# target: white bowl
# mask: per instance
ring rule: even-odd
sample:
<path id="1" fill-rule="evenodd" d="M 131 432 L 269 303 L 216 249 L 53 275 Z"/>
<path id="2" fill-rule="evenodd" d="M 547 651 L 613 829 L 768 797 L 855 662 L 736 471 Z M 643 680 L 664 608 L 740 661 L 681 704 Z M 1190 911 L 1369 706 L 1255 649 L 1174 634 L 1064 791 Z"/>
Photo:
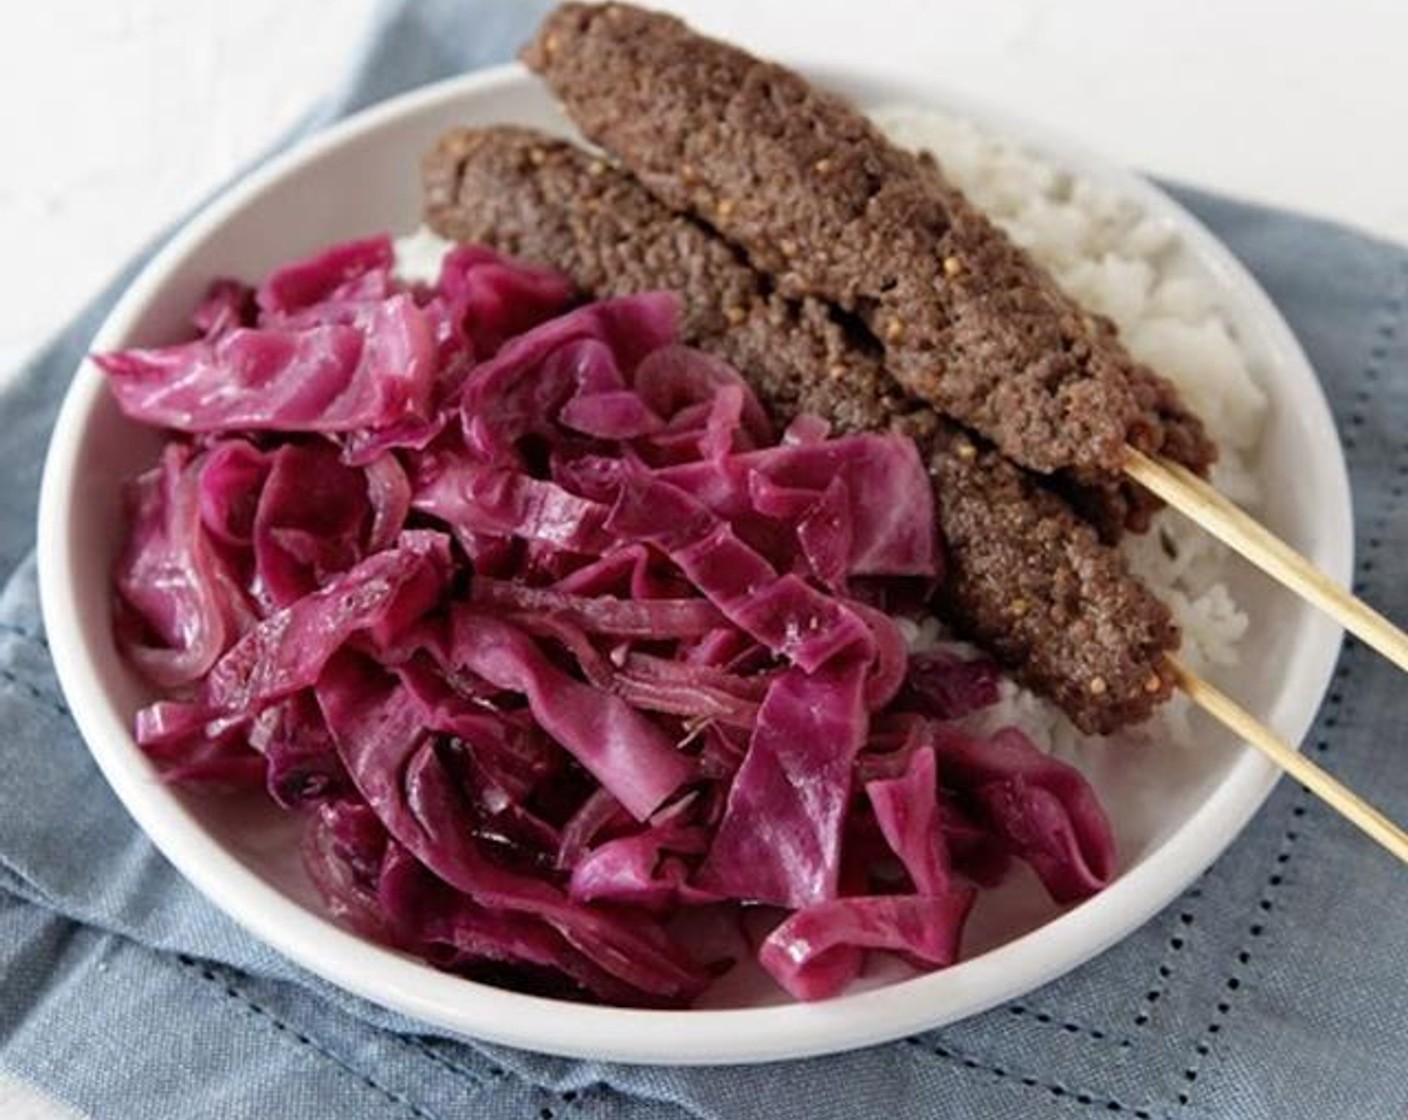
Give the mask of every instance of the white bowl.
<path id="1" fill-rule="evenodd" d="M 1140 751 L 1094 768 L 1094 778 L 1117 825 L 1124 871 L 1101 895 L 1060 914 L 1020 882 L 1008 892 L 1006 905 L 975 921 L 964 946 L 969 958 L 945 971 L 857 991 L 817 1005 L 787 1004 L 744 970 L 701 1009 L 676 1012 L 625 1010 L 543 1000 L 457 979 L 349 933 L 325 917 L 295 855 L 296 822 L 259 802 L 202 795 L 164 785 L 129 733 L 134 711 L 151 696 L 115 651 L 110 623 L 110 571 L 122 534 L 120 483 L 153 461 L 158 438 L 123 418 L 92 364 L 77 371 L 56 428 L 45 469 L 39 527 L 39 566 L 45 620 L 58 675 L 81 732 L 112 787 L 160 850 L 208 898 L 264 941 L 338 986 L 452 1032 L 548 1052 L 637 1062 L 705 1064 L 770 1060 L 854 1048 L 953 1021 L 1021 995 L 1101 952 L 1161 909 L 1226 848 L 1271 791 L 1277 772 L 1245 747 L 1212 738 L 1200 751 Z M 173 336 L 206 283 L 218 274 L 256 278 L 272 266 L 336 240 L 383 230 L 407 231 L 418 223 L 418 158 L 442 130 L 456 124 L 513 122 L 565 130 L 546 92 L 519 67 L 510 66 L 428 87 L 365 112 L 261 168 L 205 209 L 143 271 L 97 334 L 94 350 L 159 343 Z M 1033 131 L 936 89 L 832 72 L 817 77 L 865 105 L 902 103 L 951 109 L 1015 137 L 1051 160 L 1131 197 L 1178 227 L 1188 264 L 1207 275 L 1273 403 L 1257 468 L 1267 481 L 1295 478 L 1296 486 L 1269 485 L 1264 520 L 1333 576 L 1345 581 L 1350 573 L 1352 532 L 1347 479 L 1330 414 L 1313 372 L 1283 320 L 1244 269 L 1207 231 L 1157 189 L 1058 138 Z M 1341 637 L 1335 627 L 1259 577 L 1240 570 L 1230 578 L 1255 623 L 1250 648 L 1275 652 L 1225 674 L 1223 683 L 1265 721 L 1296 743 L 1306 734 L 1330 677 Z"/>

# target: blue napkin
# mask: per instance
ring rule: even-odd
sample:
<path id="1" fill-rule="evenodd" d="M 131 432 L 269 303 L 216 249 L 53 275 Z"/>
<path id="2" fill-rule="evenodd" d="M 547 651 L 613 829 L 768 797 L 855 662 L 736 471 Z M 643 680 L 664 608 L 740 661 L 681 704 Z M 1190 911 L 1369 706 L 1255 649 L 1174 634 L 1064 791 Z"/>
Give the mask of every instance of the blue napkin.
<path id="1" fill-rule="evenodd" d="M 251 939 L 202 899 L 154 851 L 104 784 L 71 723 L 51 669 L 37 604 L 32 546 L 39 466 L 60 396 L 102 315 L 139 265 L 134 263 L 0 398 L 0 869 L 0 1068 L 103 1120 L 205 1117 L 520 1117 L 899 1118 L 942 1115 L 984 1117 L 1402 1117 L 1408 1110 L 1408 874 L 1293 785 L 1285 781 L 1239 842 L 1169 910 L 1097 960 L 1019 1002 L 953 1026 L 857 1053 L 780 1065 L 707 1069 L 654 1069 L 558 1059 L 450 1039 L 331 988 Z M 1394 617 L 1408 618 L 1408 594 L 1394 558 L 1408 553 L 1408 251 L 1305 218 L 1184 191 L 1177 192 L 1255 272 L 1297 330 L 1328 390 L 1350 462 L 1358 522 L 1359 590 Z M 386 5 L 370 43 L 314 125 L 420 83 L 509 57 L 543 11 L 540 2 L 403 2 Z M 1408 710 L 1402 678 L 1382 660 L 1350 642 L 1307 750 L 1399 819 L 1408 819 L 1408 768 L 1400 758 Z"/>

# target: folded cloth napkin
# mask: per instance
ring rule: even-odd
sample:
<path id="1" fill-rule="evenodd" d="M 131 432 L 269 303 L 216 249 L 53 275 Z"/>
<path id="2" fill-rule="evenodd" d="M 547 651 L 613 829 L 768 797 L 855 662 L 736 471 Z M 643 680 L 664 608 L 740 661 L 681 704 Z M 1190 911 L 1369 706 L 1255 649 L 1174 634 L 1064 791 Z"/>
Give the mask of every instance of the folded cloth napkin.
<path id="1" fill-rule="evenodd" d="M 1404 1117 L 1408 1106 L 1408 874 L 1291 783 L 1285 781 L 1238 843 L 1163 915 L 1095 961 L 1019 1002 L 944 1029 L 856 1053 L 793 1063 L 713 1069 L 655 1069 L 559 1059 L 455 1040 L 333 989 L 254 941 L 194 892 L 153 849 L 103 783 L 70 720 L 50 666 L 37 603 L 32 549 L 39 466 L 58 402 L 97 324 L 136 263 L 0 396 L 0 878 L 0 1070 L 103 1120 L 209 1117 L 587 1117 L 831 1118 L 937 1116 Z M 1408 252 L 1320 222 L 1183 191 L 1177 193 L 1249 264 L 1292 323 L 1325 383 L 1349 456 L 1357 507 L 1360 590 L 1394 617 L 1408 617 L 1408 593 L 1393 557 L 1408 553 Z M 416 84 L 509 57 L 543 9 L 530 0 L 407 0 L 384 7 L 374 37 L 321 121 Z M 1382 660 L 1351 642 L 1307 749 L 1399 819 L 1408 818 L 1408 769 L 1400 759 L 1408 703 L 1401 677 Z"/>

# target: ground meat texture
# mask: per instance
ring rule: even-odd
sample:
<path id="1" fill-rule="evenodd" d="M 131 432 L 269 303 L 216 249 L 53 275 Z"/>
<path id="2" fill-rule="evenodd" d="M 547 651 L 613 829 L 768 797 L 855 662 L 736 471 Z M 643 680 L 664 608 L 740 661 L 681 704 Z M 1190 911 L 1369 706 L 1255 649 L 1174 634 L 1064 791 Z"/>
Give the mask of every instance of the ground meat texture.
<path id="1" fill-rule="evenodd" d="M 933 436 L 929 461 L 939 497 L 949 570 L 938 596 L 944 620 L 1006 665 L 1022 664 L 1017 676 L 1057 703 L 1083 731 L 1105 734 L 1144 719 L 1171 694 L 1175 682 L 1164 655 L 1177 649 L 1180 636 L 1169 611 L 1130 571 L 1121 553 L 1101 543 L 1092 527 L 1079 519 L 1058 496 L 1041 487 L 993 449 L 950 425 Z"/>
<path id="2" fill-rule="evenodd" d="M 1123 348 L 1114 323 L 1106 316 L 1079 310 L 1079 330 L 1093 341 L 1088 351 L 1079 346 L 1073 351 L 1103 375 L 1124 376 L 1138 408 L 1126 441 L 1146 453 L 1166 455 L 1204 476 L 1218 454 L 1201 421 L 1186 408 L 1173 384 L 1148 367 L 1132 360 Z M 1033 282 L 1040 284 L 1049 302 L 1077 307 L 1059 290 L 1054 280 L 997 229 L 959 190 L 948 182 L 931 153 L 925 152 L 915 161 L 930 190 L 942 199 L 952 222 L 949 261 L 965 260 L 983 261 L 981 271 L 991 276 L 1015 275 L 1023 268 L 1030 269 Z M 1058 472 L 1056 487 L 1109 544 L 1117 541 L 1124 530 L 1144 533 L 1163 504 L 1157 497 L 1128 478 L 1109 475 L 1098 469 L 1079 466 Z M 983 324 L 976 315 L 969 327 L 982 330 Z M 956 286 L 964 280 L 962 270 L 952 278 Z"/>
<path id="3" fill-rule="evenodd" d="M 738 366 L 780 421 L 805 411 L 829 418 L 838 431 L 900 430 L 918 440 L 937 483 L 940 526 L 947 541 L 948 569 L 934 605 L 955 628 L 988 649 L 1023 682 L 1054 699 L 1084 731 L 1105 732 L 1145 719 L 1173 688 L 1161 655 L 1177 647 L 1178 637 L 1167 610 L 1129 572 L 1120 553 L 1104 546 L 1062 501 L 995 451 L 965 436 L 925 405 L 898 400 L 874 340 L 849 328 L 820 300 L 785 300 L 711 231 L 668 210 L 629 176 L 567 143 L 517 128 L 452 131 L 424 159 L 425 219 L 443 237 L 474 241 L 561 268 L 585 291 L 600 296 L 667 287 L 682 296 L 682 324 L 687 339 Z"/>
<path id="4" fill-rule="evenodd" d="M 808 408 L 845 430 L 881 429 L 901 414 L 931 411 L 909 401 L 883 369 L 873 346 L 868 350 L 816 300 L 790 301 L 773 294 L 769 282 L 739 258 L 735 250 L 698 223 L 669 211 L 629 175 L 573 146 L 526 128 L 459 129 L 446 134 L 423 159 L 424 215 L 432 230 L 453 240 L 485 243 L 512 255 L 547 264 L 568 274 L 582 290 L 602 297 L 663 288 L 680 294 L 683 336 L 741 365 L 738 354 L 757 355 L 772 347 L 772 362 L 753 362 L 753 383 L 762 396 L 795 413 L 801 385 L 808 385 Z"/>
<path id="5" fill-rule="evenodd" d="M 787 297 L 818 296 L 860 316 L 882 342 L 889 370 L 909 391 L 988 438 L 1008 457 L 1039 472 L 1077 468 L 1083 481 L 1119 479 L 1127 441 L 1155 453 L 1165 451 L 1164 426 L 1118 340 L 1072 301 L 1004 235 L 918 159 L 893 145 L 860 113 L 791 72 L 694 33 L 675 18 L 621 4 L 566 4 L 552 12 L 522 57 L 549 82 L 583 132 L 611 152 L 670 208 L 695 214 L 742 248 Z M 1203 441 L 1187 466 L 1205 471 L 1212 446 Z"/>
<path id="6" fill-rule="evenodd" d="M 1131 384 L 1141 404 L 1141 409 L 1159 418 L 1157 431 L 1144 426 L 1132 433 L 1130 443 L 1145 452 L 1170 458 L 1205 476 L 1218 454 L 1201 421 L 1187 410 L 1173 384 L 1144 365 L 1131 364 L 1129 371 Z M 1126 477 L 1115 481 L 1105 477 L 1091 477 L 1089 472 L 1065 470 L 1055 474 L 1055 487 L 1089 523 L 1093 524 L 1106 543 L 1116 543 L 1124 532 L 1146 533 L 1164 503 L 1149 491 Z M 1102 329 L 1115 330 L 1113 324 L 1101 317 L 1096 318 Z"/>

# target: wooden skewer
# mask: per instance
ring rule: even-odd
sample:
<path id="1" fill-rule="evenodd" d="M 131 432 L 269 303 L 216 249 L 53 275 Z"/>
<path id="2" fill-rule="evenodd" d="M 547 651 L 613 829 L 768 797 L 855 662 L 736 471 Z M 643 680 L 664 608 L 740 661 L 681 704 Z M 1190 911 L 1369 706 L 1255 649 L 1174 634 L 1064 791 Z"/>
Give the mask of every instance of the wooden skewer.
<path id="1" fill-rule="evenodd" d="M 1127 448 L 1126 474 L 1275 579 L 1339 622 L 1345 628 L 1408 673 L 1408 634 L 1360 600 L 1334 583 L 1328 576 L 1186 467 Z"/>
<path id="2" fill-rule="evenodd" d="M 1180 689 L 1196 704 L 1298 781 L 1333 809 L 1402 861 L 1408 864 L 1408 834 L 1351 790 L 1285 742 L 1227 695 L 1173 658 L 1168 658 Z"/>

